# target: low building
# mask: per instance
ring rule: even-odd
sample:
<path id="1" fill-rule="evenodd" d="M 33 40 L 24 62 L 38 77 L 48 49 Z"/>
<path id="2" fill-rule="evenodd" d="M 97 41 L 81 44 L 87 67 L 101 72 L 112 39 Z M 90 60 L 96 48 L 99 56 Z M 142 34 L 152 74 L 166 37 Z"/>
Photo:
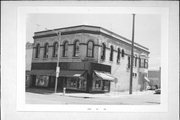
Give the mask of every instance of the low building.
<path id="1" fill-rule="evenodd" d="M 161 88 L 161 69 L 157 70 L 149 70 L 148 73 L 148 77 L 150 81 L 149 86 L 150 84 L 151 88 L 158 89 L 156 88 Z"/>
<path id="2" fill-rule="evenodd" d="M 101 27 L 94 26 L 80 25 L 81 26 L 76 26 L 44 31 L 35 32 L 33 38 L 34 38 L 32 62 L 31 72 L 27 74 L 32 76 L 32 82 L 31 86 L 53 88 L 55 83 L 56 67 L 58 60 L 59 55 L 60 75 L 58 79 L 58 89 L 63 89 L 64 86 L 68 89 L 89 92 L 95 92 L 124 91 L 129 90 L 130 73 L 131 47 L 131 41 L 121 36 Z M 139 44 L 135 43 L 134 46 L 134 53 L 133 76 L 133 90 L 144 90 L 146 81 L 145 77 L 147 77 L 148 72 L 148 61 L 149 49 Z M 58 56 L 58 48 L 59 44 L 58 39 L 57 32 L 61 32 L 60 41 L 60 52 Z"/>

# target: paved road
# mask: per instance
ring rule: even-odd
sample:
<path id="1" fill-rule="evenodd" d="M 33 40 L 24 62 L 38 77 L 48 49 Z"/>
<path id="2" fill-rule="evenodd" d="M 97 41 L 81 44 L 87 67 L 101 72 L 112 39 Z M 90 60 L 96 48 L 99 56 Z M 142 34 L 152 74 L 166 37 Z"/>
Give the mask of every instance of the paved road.
<path id="1" fill-rule="evenodd" d="M 145 105 L 156 104 L 160 104 L 160 95 L 154 94 L 144 94 L 138 95 L 140 94 L 130 95 L 124 95 L 104 97 L 94 97 L 94 98 L 74 96 L 64 96 L 60 94 L 55 94 L 51 93 L 47 94 L 42 94 L 36 93 L 26 92 L 26 103 L 31 104 L 81 104 L 98 105 Z"/>

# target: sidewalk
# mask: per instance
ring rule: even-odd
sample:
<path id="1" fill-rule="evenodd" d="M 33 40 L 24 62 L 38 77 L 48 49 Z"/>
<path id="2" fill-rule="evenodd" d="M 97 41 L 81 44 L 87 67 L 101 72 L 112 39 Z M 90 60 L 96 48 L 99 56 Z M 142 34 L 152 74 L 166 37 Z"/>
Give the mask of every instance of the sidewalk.
<path id="1" fill-rule="evenodd" d="M 53 93 L 61 96 L 73 97 L 82 98 L 96 98 L 111 97 L 121 97 L 128 96 L 139 95 L 152 94 L 150 95 L 154 94 L 154 91 L 145 91 L 139 92 L 141 91 L 132 92 L 134 93 L 130 95 L 128 91 L 124 92 L 117 92 L 103 93 L 64 93 L 66 94 L 60 93 Z"/>

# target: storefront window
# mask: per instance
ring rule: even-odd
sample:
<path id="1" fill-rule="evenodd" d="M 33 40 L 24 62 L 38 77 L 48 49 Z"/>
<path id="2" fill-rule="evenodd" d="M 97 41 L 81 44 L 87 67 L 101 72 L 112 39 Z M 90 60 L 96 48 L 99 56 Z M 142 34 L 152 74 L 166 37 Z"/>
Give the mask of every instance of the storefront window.
<path id="1" fill-rule="evenodd" d="M 101 88 L 101 80 L 96 80 L 95 83 L 95 88 L 97 89 Z"/>
<path id="2" fill-rule="evenodd" d="M 36 86 L 44 87 L 48 87 L 49 80 L 49 76 L 37 76 L 36 79 Z"/>
<path id="3" fill-rule="evenodd" d="M 86 88 L 86 82 L 85 78 L 67 78 L 67 88 L 72 89 L 76 89 L 85 90 Z"/>

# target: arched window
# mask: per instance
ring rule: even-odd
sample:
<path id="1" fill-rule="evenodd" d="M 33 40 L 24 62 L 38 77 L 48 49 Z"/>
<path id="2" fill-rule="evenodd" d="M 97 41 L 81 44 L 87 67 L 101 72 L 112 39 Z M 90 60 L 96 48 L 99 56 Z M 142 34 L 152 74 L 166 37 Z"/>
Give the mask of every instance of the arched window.
<path id="1" fill-rule="evenodd" d="M 89 41 L 87 44 L 87 57 L 93 57 L 94 51 L 94 45 L 93 41 Z"/>
<path id="2" fill-rule="evenodd" d="M 79 46 L 79 40 L 76 40 L 74 43 L 74 56 L 79 56 L 79 51 L 80 53 Z"/>
<path id="3" fill-rule="evenodd" d="M 122 53 L 121 56 L 124 57 L 124 49 L 122 49 Z"/>
<path id="4" fill-rule="evenodd" d="M 117 63 L 121 62 L 120 61 L 120 48 L 118 48 L 117 59 Z"/>
<path id="5" fill-rule="evenodd" d="M 53 45 L 53 57 L 57 57 L 58 51 L 58 42 L 55 42 Z"/>
<path id="6" fill-rule="evenodd" d="M 49 46 L 48 43 L 45 43 L 44 48 L 44 58 L 48 58 L 48 50 Z"/>
<path id="7" fill-rule="evenodd" d="M 106 48 L 106 47 L 105 43 L 102 43 L 101 52 L 101 60 L 105 60 Z"/>
<path id="8" fill-rule="evenodd" d="M 113 61 L 113 53 L 114 49 L 112 45 L 110 47 L 110 61 Z"/>
<path id="9" fill-rule="evenodd" d="M 68 41 L 65 41 L 63 45 L 63 57 L 66 57 L 68 52 Z"/>
<path id="10" fill-rule="evenodd" d="M 39 58 L 40 54 L 40 44 L 37 44 L 36 47 L 35 58 Z"/>

